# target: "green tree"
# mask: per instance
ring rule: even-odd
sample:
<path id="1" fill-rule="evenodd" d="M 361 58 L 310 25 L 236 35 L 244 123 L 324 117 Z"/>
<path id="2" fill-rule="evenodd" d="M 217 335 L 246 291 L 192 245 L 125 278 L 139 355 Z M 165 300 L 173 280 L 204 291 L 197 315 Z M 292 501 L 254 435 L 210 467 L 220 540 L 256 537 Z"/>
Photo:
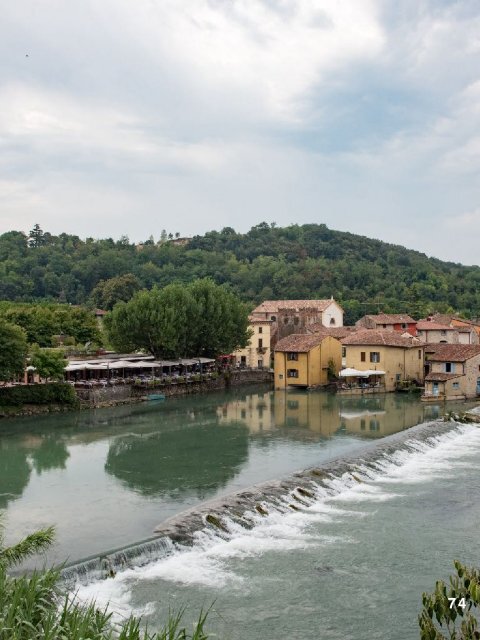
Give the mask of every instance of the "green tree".
<path id="1" fill-rule="evenodd" d="M 249 337 L 248 330 L 248 308 L 227 287 L 216 285 L 211 279 L 203 279 L 192 282 L 188 287 L 194 301 L 195 310 L 194 323 L 189 332 L 188 350 L 191 355 L 213 357 L 222 354 L 228 354 L 247 345 Z"/>
<path id="2" fill-rule="evenodd" d="M 20 327 L 7 322 L 0 318 L 0 381 L 9 381 L 18 376 L 23 376 L 25 369 L 25 365 L 28 348 L 25 330 Z"/>
<path id="3" fill-rule="evenodd" d="M 119 303 L 105 319 L 105 325 L 112 345 L 119 350 L 145 349 L 156 357 L 179 357 L 187 355 L 205 356 L 215 356 L 222 353 L 229 353 L 239 347 L 245 346 L 248 341 L 248 312 L 246 306 L 229 290 L 208 280 L 200 280 L 186 286 L 173 284 L 160 289 L 155 287 L 150 291 L 140 291 L 127 303 Z"/>
<path id="4" fill-rule="evenodd" d="M 419 616 L 420 636 L 422 640 L 478 640 L 480 636 L 480 629 L 476 616 L 480 611 L 480 571 L 473 568 L 468 568 L 456 560 L 454 564 L 457 573 L 450 577 L 448 586 L 441 580 L 436 582 L 435 591 L 429 594 L 425 592 L 422 597 L 423 610 Z"/>
<path id="5" fill-rule="evenodd" d="M 68 363 L 64 356 L 63 352 L 58 350 L 38 348 L 38 347 L 34 349 L 30 364 L 35 367 L 40 377 L 48 381 L 51 380 L 56 381 L 63 380 L 64 376 L 64 370 Z"/>
<path id="6" fill-rule="evenodd" d="M 43 246 L 45 243 L 45 235 L 43 231 L 38 223 L 36 223 L 33 228 L 29 233 L 28 245 L 33 248 L 37 248 Z"/>
<path id="7" fill-rule="evenodd" d="M 130 273 L 129 273 L 106 280 L 101 280 L 92 291 L 92 298 L 97 307 L 104 309 L 111 310 L 117 302 L 124 301 L 128 301 L 135 293 L 141 289 L 140 283 L 137 277 Z"/>

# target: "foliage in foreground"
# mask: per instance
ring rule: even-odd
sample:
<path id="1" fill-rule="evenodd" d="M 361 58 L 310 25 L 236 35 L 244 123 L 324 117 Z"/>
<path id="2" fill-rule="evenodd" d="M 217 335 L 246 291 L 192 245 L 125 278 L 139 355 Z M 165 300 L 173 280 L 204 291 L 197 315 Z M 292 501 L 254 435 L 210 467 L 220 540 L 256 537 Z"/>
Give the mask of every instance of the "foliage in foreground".
<path id="1" fill-rule="evenodd" d="M 153 633 L 143 628 L 139 619 L 132 616 L 122 624 L 113 624 L 112 613 L 107 609 L 99 610 L 94 603 L 82 605 L 70 594 L 63 593 L 59 587 L 59 571 L 54 569 L 33 572 L 30 576 L 11 577 L 8 573 L 8 569 L 34 554 L 43 551 L 49 547 L 53 541 L 54 532 L 52 528 L 40 531 L 28 536 L 19 543 L 10 547 L 3 547 L 3 527 L 0 519 L 0 640 L 194 640 L 208 640 L 204 629 L 207 613 L 201 613 L 191 633 L 182 624 L 183 610 L 176 614 L 171 614 L 163 629 Z"/>
<path id="2" fill-rule="evenodd" d="M 420 633 L 421 640 L 480 640 L 480 629 L 477 619 L 474 614 L 478 615 L 480 606 L 480 571 L 466 567 L 459 562 L 455 561 L 456 574 L 451 576 L 447 585 L 441 580 L 436 582 L 435 591 L 430 594 L 424 593 L 422 598 L 423 604 L 423 609 L 419 617 Z"/>

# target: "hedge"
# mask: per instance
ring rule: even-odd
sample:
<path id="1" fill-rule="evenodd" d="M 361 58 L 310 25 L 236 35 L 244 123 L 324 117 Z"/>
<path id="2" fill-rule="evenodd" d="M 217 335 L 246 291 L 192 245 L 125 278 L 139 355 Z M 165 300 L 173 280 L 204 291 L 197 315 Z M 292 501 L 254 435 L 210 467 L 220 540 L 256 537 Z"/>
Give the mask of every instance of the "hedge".
<path id="1" fill-rule="evenodd" d="M 41 405 L 48 404 L 61 404 L 73 406 L 77 404 L 77 397 L 72 386 L 65 383 L 47 383 L 45 384 L 22 385 L 10 387 L 0 387 L 0 406 L 17 406 L 27 404 Z"/>

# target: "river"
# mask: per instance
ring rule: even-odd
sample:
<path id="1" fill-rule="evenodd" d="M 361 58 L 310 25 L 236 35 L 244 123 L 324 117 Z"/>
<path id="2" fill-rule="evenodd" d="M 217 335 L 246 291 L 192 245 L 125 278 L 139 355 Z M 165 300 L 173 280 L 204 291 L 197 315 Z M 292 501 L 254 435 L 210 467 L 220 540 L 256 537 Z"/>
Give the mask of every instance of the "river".
<path id="1" fill-rule="evenodd" d="M 475 537 L 480 525 L 480 488 L 476 463 L 480 449 L 480 429 L 471 425 L 431 423 L 431 431 L 409 431 L 385 451 L 375 449 L 383 438 L 425 422 L 438 420 L 442 407 L 421 404 L 415 396 L 390 394 L 364 398 L 340 397 L 331 394 L 237 390 L 126 407 L 3 422 L 0 426 L 0 508 L 6 509 L 7 540 L 13 540 L 41 526 L 56 524 L 57 542 L 47 561 L 73 561 L 131 544 L 152 536 L 156 526 L 170 517 L 214 499 L 343 457 L 353 461 L 358 452 L 373 451 L 374 459 L 367 468 L 358 463 L 354 475 L 344 469 L 325 484 L 313 484 L 313 492 L 292 511 L 287 500 L 264 498 L 265 513 L 251 513 L 248 529 L 227 517 L 224 532 L 208 527 L 196 533 L 193 546 L 178 545 L 145 566 L 119 571 L 115 578 L 80 586 L 80 598 L 96 597 L 99 603 L 111 600 L 118 614 L 142 613 L 154 628 L 169 609 L 188 604 L 191 614 L 214 602 L 208 625 L 222 638 L 353 638 L 391 638 L 401 640 L 418 637 L 416 618 L 423 590 L 433 588 L 435 579 L 448 576 L 454 558 L 477 563 Z"/>

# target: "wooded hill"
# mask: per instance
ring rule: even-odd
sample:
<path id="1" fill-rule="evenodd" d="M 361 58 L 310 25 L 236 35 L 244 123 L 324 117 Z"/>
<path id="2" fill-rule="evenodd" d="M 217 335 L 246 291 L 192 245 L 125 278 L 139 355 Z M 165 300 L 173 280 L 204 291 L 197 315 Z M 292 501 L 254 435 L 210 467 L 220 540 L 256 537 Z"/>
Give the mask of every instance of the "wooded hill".
<path id="1" fill-rule="evenodd" d="M 37 224 L 28 237 L 17 230 L 0 235 L 0 299 L 14 301 L 38 301 L 63 302 L 111 308 L 117 300 L 130 298 L 135 290 L 209 276 L 217 283 L 227 283 L 245 301 L 255 304 L 265 299 L 297 299 L 334 297 L 344 306 L 349 324 L 368 312 L 407 312 L 418 318 L 434 311 L 454 311 L 469 317 L 480 316 L 480 268 L 445 262 L 402 247 L 348 233 L 331 230 L 322 224 L 294 225 L 284 228 L 262 222 L 243 235 L 229 228 L 196 236 L 185 246 L 178 246 L 163 233 L 163 239 L 158 244 L 151 238 L 138 247 L 123 236 L 120 240 L 86 238 L 63 234 L 56 236 L 43 232 Z"/>

